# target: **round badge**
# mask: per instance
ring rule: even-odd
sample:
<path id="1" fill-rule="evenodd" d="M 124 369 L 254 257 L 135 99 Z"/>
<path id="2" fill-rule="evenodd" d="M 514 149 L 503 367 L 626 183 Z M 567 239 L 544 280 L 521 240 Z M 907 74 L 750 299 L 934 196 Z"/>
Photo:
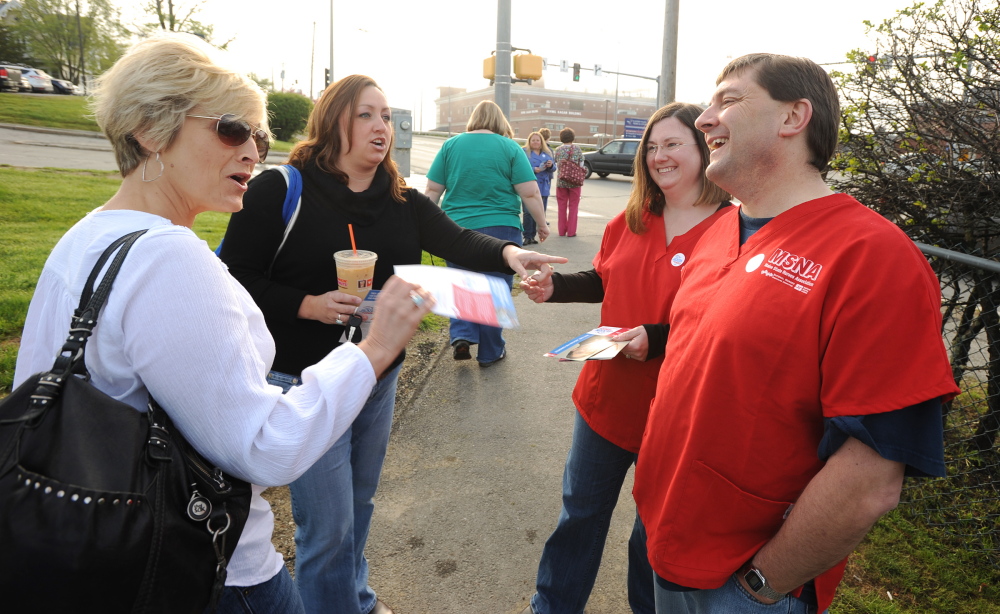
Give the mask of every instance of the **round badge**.
<path id="1" fill-rule="evenodd" d="M 681 253 L 676 253 L 671 259 L 671 264 L 676 267 L 681 266 L 685 262 L 686 258 L 685 254 Z"/>
<path id="2" fill-rule="evenodd" d="M 206 498 L 195 492 L 192 497 L 187 506 L 187 513 L 190 518 L 195 521 L 201 521 L 205 519 L 211 514 L 212 508 L 211 502 Z"/>
<path id="3" fill-rule="evenodd" d="M 745 268 L 746 272 L 750 273 L 754 271 L 760 267 L 764 260 L 765 256 L 764 254 L 757 254 L 748 261 Z"/>

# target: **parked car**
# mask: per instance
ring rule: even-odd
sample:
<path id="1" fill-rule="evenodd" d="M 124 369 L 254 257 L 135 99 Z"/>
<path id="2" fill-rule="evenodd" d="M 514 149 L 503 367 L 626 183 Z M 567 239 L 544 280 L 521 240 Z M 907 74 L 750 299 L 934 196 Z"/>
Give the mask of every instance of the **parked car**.
<path id="1" fill-rule="evenodd" d="M 31 92 L 32 88 L 30 83 L 26 77 L 22 75 L 20 82 L 19 92 Z"/>
<path id="2" fill-rule="evenodd" d="M 79 93 L 76 85 L 69 81 L 60 79 L 55 79 L 51 79 L 54 90 L 54 92 L 58 94 L 73 95 Z"/>
<path id="3" fill-rule="evenodd" d="M 7 65 L 0 65 L 0 91 L 7 90 L 16 92 L 20 89 L 22 75 L 20 69 L 16 67 Z"/>
<path id="4" fill-rule="evenodd" d="M 54 90 L 51 77 L 41 69 L 29 68 L 22 68 L 21 72 L 29 81 L 34 92 L 43 92 L 52 93 Z"/>
<path id="5" fill-rule="evenodd" d="M 597 151 L 584 153 L 584 162 L 587 172 L 586 178 L 590 177 L 592 173 L 596 173 L 599 177 L 604 178 L 613 173 L 631 176 L 633 172 L 633 164 L 640 139 L 627 138 L 613 140 Z"/>

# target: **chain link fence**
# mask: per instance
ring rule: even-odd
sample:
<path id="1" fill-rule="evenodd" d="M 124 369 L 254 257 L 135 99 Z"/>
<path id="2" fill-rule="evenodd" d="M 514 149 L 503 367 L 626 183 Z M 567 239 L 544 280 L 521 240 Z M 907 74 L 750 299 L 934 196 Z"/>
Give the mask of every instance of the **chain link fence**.
<path id="1" fill-rule="evenodd" d="M 1000 262 L 917 243 L 939 278 L 942 292 L 943 336 L 950 357 L 953 374 L 961 390 L 961 394 L 944 407 L 945 458 L 948 476 L 940 479 L 908 481 L 903 494 L 908 512 L 920 517 L 927 525 L 941 529 L 942 537 L 962 549 L 981 553 L 991 564 L 1000 565 L 1000 444 L 997 440 L 1000 435 L 1000 291 Z"/>

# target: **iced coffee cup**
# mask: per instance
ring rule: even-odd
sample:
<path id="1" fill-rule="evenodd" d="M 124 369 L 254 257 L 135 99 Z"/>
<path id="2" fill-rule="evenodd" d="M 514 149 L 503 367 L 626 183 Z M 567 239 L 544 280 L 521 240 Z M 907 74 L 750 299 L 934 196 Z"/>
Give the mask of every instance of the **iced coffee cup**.
<path id="1" fill-rule="evenodd" d="M 375 263 L 377 259 L 377 254 L 371 251 L 359 250 L 355 252 L 351 250 L 342 250 L 334 254 L 337 271 L 338 290 L 364 299 L 372 288 Z"/>

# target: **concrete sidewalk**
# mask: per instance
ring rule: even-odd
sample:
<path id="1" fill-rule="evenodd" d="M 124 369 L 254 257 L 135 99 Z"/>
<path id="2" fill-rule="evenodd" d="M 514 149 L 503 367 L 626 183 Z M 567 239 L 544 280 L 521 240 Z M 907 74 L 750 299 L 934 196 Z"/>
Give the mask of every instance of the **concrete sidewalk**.
<path id="1" fill-rule="evenodd" d="M 437 362 L 423 390 L 396 416 L 367 550 L 371 568 L 371 585 L 397 614 L 450 613 L 520 613 L 534 590 L 536 570 L 543 544 L 555 526 L 560 507 L 562 471 L 570 442 L 575 411 L 570 395 L 582 364 L 543 358 L 542 353 L 599 324 L 599 304 L 533 304 L 523 294 L 514 298 L 522 328 L 505 333 L 509 358 L 485 370 L 474 361 L 454 362 L 449 349 Z M 615 514 L 599 578 L 586 612 L 593 614 L 628 612 L 626 582 L 627 542 L 634 517 L 630 473 Z M 554 237 L 537 247 L 540 251 L 569 257 L 571 263 L 559 268 L 568 272 L 591 268 L 607 218 L 581 218 L 577 238 Z"/>

